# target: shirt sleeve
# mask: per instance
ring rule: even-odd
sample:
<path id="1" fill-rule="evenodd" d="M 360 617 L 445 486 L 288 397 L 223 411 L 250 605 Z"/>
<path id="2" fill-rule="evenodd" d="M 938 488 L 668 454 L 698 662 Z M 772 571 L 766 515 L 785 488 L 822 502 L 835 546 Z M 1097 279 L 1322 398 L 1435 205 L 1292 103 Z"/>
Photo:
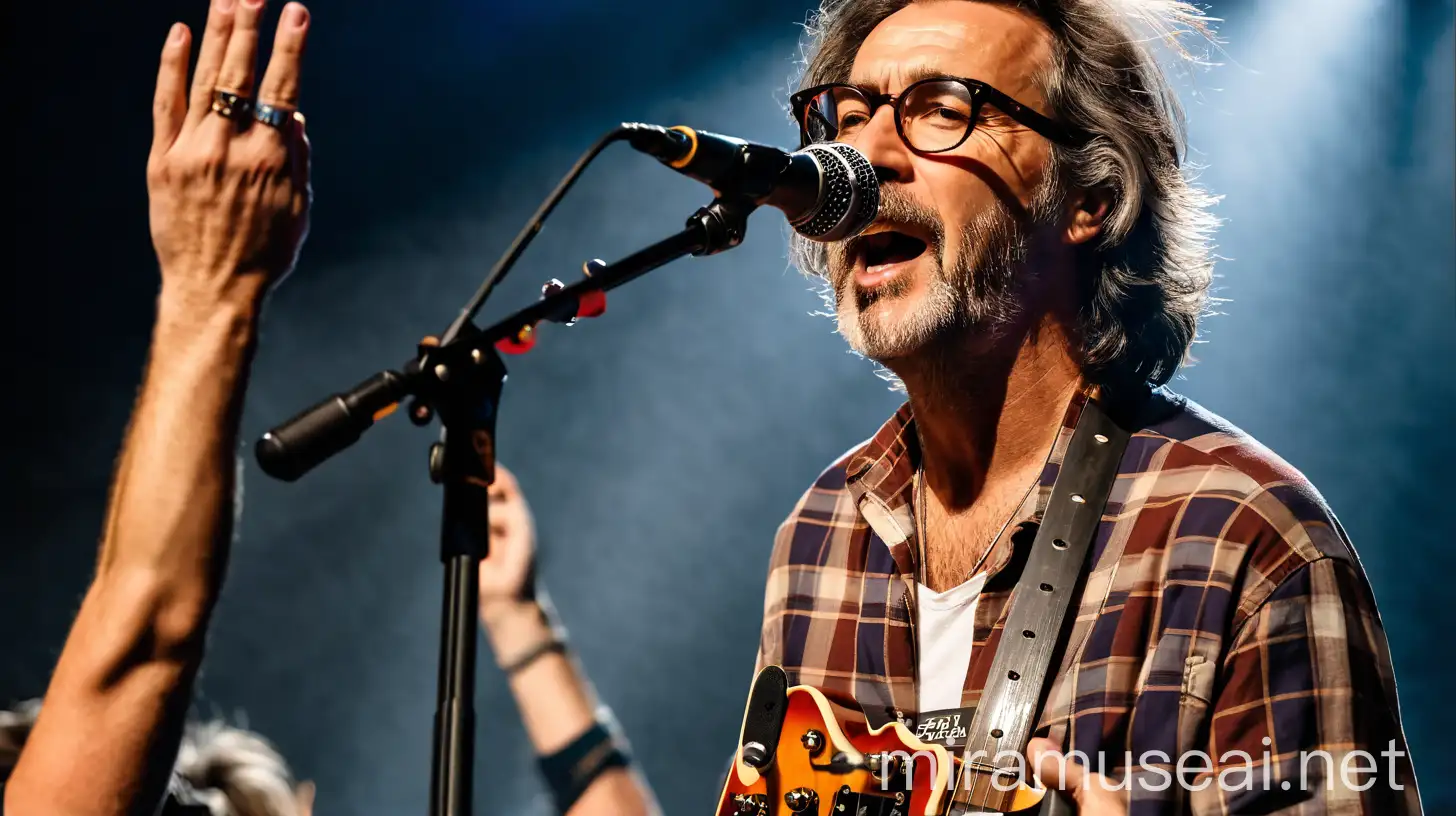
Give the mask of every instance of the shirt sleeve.
<path id="1" fill-rule="evenodd" d="M 1338 557 L 1311 561 L 1285 579 L 1240 629 L 1220 669 L 1208 737 L 1208 762 L 1213 772 L 1201 775 L 1190 798 L 1193 814 L 1261 813 L 1294 816 L 1366 815 L 1371 816 L 1414 816 L 1422 812 L 1411 760 L 1402 729 L 1389 649 L 1370 589 L 1357 565 Z"/>
<path id="2" fill-rule="evenodd" d="M 787 605 L 789 540 L 792 535 L 795 516 L 791 516 L 777 530 L 765 585 L 764 613 L 761 628 L 760 640 L 754 672 L 755 677 L 763 668 L 773 665 L 783 665 L 784 656 L 782 634 L 784 613 Z"/>

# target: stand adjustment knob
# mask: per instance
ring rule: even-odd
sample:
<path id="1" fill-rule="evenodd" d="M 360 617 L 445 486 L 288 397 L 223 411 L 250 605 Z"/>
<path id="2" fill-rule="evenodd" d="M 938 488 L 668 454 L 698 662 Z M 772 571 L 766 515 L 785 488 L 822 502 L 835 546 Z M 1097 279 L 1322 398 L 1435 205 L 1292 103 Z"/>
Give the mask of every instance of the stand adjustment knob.
<path id="1" fill-rule="evenodd" d="M 445 448 L 443 443 L 434 442 L 429 449 L 428 464 L 429 476 L 432 483 L 439 484 L 443 481 L 444 472 Z"/>

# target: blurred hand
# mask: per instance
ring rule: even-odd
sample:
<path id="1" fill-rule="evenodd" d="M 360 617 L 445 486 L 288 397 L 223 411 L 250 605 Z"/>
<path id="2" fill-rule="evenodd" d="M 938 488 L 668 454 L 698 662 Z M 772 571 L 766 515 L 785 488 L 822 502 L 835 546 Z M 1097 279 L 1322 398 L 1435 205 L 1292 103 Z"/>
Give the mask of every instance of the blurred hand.
<path id="1" fill-rule="evenodd" d="M 1041 783 L 1049 790 L 1062 790 L 1074 800 L 1078 816 L 1127 816 L 1126 791 L 1119 791 L 1100 775 L 1086 770 L 1083 766 L 1060 753 L 1055 743 L 1045 738 L 1036 738 L 1028 744 L 1027 754 L 1031 768 Z"/>
<path id="2" fill-rule="evenodd" d="M 530 510 L 516 480 L 509 470 L 497 463 L 495 467 L 495 479 L 490 489 L 490 552 L 480 565 L 479 603 L 482 617 L 490 619 L 493 611 L 514 606 L 532 597 L 534 568 L 534 525 Z"/>
<path id="3" fill-rule="evenodd" d="M 154 137 L 147 169 L 151 232 L 165 288 L 192 297 L 224 298 L 236 295 L 257 298 L 292 268 L 305 235 L 311 194 L 309 186 L 309 145 L 300 120 L 288 118 L 280 128 L 252 120 L 252 109 L 235 110 L 233 119 L 212 110 L 215 89 L 227 90 L 253 100 L 259 25 L 266 0 L 213 0 L 189 93 L 187 83 L 191 36 L 185 24 L 175 24 L 164 46 L 154 100 Z M 257 90 L 256 100 L 292 112 L 298 104 L 300 70 L 310 15 L 300 3 L 290 3 L 282 10 L 269 63 Z"/>

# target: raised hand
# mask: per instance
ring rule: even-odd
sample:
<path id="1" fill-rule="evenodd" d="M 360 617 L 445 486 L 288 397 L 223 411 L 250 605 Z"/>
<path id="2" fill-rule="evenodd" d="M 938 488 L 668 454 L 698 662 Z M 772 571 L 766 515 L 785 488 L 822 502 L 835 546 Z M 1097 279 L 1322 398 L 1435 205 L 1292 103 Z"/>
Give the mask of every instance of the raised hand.
<path id="1" fill-rule="evenodd" d="M 175 24 L 163 50 L 154 103 L 155 132 L 147 172 L 152 237 L 163 279 L 146 374 L 116 470 L 97 568 L 47 688 L 44 707 L 6 787 L 1 811 L 18 816 L 113 816 L 156 812 L 170 777 L 212 615 L 225 576 L 232 533 L 239 423 L 262 295 L 291 268 L 304 235 L 309 202 L 307 141 L 294 115 L 308 15 L 296 2 L 285 7 L 253 119 L 254 64 L 264 0 L 213 0 L 189 101 L 187 90 L 190 32 Z"/>
<path id="2" fill-rule="evenodd" d="M 479 598 L 482 615 L 490 619 L 492 609 L 512 606 L 531 597 L 534 560 L 534 526 L 529 507 L 516 480 L 509 470 L 497 463 L 495 467 L 495 480 L 490 489 L 490 551 L 480 566 Z"/>
<path id="3" fill-rule="evenodd" d="M 292 268 L 305 235 L 310 201 L 308 140 L 297 108 L 301 65 L 310 17 L 303 5 L 291 1 L 281 13 L 271 58 L 254 98 L 259 23 L 267 0 L 213 0 L 189 93 L 187 79 L 191 38 L 187 25 L 175 23 L 164 46 L 154 100 L 154 137 L 147 167 L 151 232 L 166 290 L 172 289 L 187 297 L 258 297 Z"/>

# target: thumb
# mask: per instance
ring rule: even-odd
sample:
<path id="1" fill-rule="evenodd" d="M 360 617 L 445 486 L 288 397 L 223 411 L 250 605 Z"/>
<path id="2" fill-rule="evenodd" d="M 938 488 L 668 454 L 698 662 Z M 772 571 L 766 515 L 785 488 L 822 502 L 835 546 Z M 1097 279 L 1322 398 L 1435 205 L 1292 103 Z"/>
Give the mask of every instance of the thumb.
<path id="1" fill-rule="evenodd" d="M 1044 787 L 1068 792 L 1075 798 L 1082 788 L 1086 772 L 1081 765 L 1060 752 L 1053 741 L 1043 738 L 1036 738 L 1029 743 L 1027 753 L 1032 769 Z"/>

